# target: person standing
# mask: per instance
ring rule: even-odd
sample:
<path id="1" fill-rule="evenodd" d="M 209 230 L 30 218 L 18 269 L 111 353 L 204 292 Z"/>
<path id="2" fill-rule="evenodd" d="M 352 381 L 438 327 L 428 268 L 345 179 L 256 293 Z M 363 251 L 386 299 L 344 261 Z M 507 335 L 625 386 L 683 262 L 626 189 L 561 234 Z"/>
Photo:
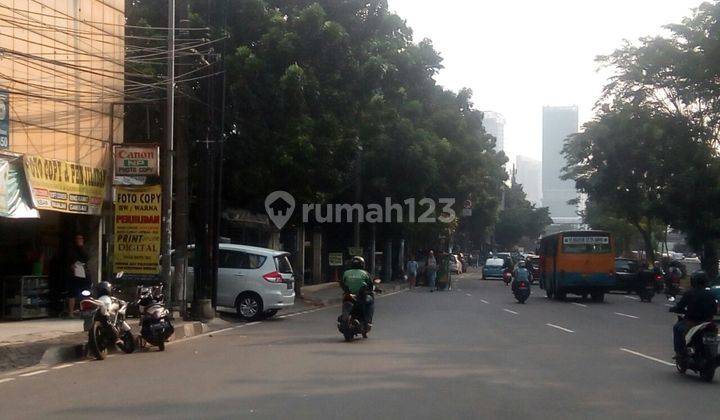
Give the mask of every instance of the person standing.
<path id="1" fill-rule="evenodd" d="M 87 265 L 89 258 L 87 253 L 84 248 L 84 236 L 78 233 L 74 238 L 74 242 L 68 253 L 69 284 L 67 286 L 68 295 L 67 304 L 68 316 L 74 316 L 76 300 L 80 298 L 83 290 L 89 290 L 91 286 L 89 271 Z"/>
<path id="2" fill-rule="evenodd" d="M 437 261 L 434 254 L 433 250 L 430 250 L 428 254 L 425 266 L 425 269 L 427 281 L 427 285 L 432 293 L 436 286 L 437 269 L 438 269 Z"/>
<path id="3" fill-rule="evenodd" d="M 415 287 L 418 270 L 418 264 L 414 257 L 411 255 L 409 260 L 406 265 L 406 269 L 407 277 L 408 284 L 411 289 Z"/>

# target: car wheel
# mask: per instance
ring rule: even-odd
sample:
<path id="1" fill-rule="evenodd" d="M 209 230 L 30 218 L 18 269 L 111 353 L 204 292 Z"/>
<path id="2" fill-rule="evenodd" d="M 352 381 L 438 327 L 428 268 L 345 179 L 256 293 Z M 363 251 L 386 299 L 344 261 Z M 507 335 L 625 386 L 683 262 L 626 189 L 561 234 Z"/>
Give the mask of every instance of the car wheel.
<path id="1" fill-rule="evenodd" d="M 251 321 L 258 319 L 263 312 L 262 310 L 263 306 L 262 299 L 257 295 L 249 293 L 242 295 L 238 298 L 236 307 L 238 316 L 242 319 Z"/>

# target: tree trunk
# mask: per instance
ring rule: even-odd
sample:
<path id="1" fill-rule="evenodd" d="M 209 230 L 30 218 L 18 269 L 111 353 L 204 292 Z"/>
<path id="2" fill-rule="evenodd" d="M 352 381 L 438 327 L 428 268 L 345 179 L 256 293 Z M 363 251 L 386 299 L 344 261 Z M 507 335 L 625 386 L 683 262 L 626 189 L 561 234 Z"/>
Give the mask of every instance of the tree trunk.
<path id="1" fill-rule="evenodd" d="M 701 264 L 702 269 L 707 273 L 711 283 L 717 278 L 718 274 L 718 255 L 716 243 L 713 241 L 706 241 L 703 245 Z"/>
<path id="2" fill-rule="evenodd" d="M 655 261 L 655 254 L 653 245 L 652 240 L 651 229 L 643 229 L 638 222 L 634 225 L 640 233 L 643 239 L 645 250 L 646 264 L 649 268 Z"/>

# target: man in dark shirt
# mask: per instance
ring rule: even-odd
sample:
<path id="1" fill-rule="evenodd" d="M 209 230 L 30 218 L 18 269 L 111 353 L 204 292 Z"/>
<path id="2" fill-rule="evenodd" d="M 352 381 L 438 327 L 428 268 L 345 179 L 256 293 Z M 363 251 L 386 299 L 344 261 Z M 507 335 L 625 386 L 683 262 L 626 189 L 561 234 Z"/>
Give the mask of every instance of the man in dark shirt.
<path id="1" fill-rule="evenodd" d="M 691 275 L 691 282 L 692 288 L 683 295 L 681 299 L 674 307 L 670 308 L 670 312 L 685 314 L 684 318 L 676 323 L 673 329 L 674 335 L 674 346 L 677 357 L 684 357 L 686 348 L 685 339 L 685 335 L 689 329 L 698 324 L 712 320 L 717 311 L 717 302 L 713 294 L 706 288 L 708 283 L 707 274 L 703 271 L 697 271 Z"/>

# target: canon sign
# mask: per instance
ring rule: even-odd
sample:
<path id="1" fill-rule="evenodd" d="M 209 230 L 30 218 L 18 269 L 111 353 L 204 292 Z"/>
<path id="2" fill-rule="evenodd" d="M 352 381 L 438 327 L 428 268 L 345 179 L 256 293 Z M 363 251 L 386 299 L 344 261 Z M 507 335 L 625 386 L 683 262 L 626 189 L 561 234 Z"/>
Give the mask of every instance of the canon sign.
<path id="1" fill-rule="evenodd" d="M 143 145 L 133 144 L 131 145 L 117 145 L 114 149 L 114 172 L 115 176 L 159 176 L 159 149 L 157 145 Z"/>

